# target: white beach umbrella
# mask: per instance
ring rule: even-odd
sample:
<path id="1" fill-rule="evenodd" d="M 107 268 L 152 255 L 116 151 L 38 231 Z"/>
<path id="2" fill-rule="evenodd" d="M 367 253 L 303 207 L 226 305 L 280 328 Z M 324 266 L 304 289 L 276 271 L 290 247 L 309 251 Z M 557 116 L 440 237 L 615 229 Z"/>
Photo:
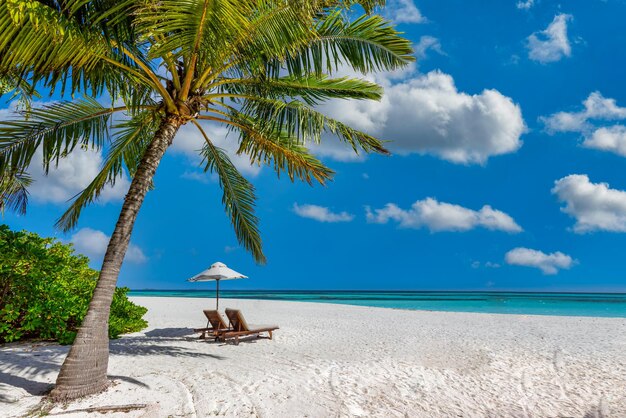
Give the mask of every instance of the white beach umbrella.
<path id="1" fill-rule="evenodd" d="M 190 282 L 195 282 L 216 281 L 216 309 L 219 309 L 219 284 L 221 280 L 228 280 L 248 278 L 247 277 L 227 267 L 224 263 L 216 262 L 210 266 L 210 268 L 202 272 L 187 280 Z"/>

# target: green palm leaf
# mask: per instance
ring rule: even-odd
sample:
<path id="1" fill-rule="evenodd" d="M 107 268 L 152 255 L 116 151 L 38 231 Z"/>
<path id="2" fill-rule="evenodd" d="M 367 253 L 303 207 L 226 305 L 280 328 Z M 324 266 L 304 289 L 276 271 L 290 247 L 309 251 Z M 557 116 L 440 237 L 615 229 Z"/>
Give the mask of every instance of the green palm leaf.
<path id="1" fill-rule="evenodd" d="M 382 96 L 382 88 L 377 84 L 364 80 L 344 77 L 340 78 L 328 78 L 324 76 L 310 76 L 301 78 L 292 76 L 286 76 L 275 79 L 271 78 L 255 78 L 235 79 L 220 86 L 222 93 L 218 93 L 213 97 L 263 97 L 275 99 L 280 99 L 289 97 L 302 99 L 309 105 L 314 105 L 333 98 L 365 100 L 380 100 Z M 209 94 L 208 98 L 213 98 Z"/>
<path id="2" fill-rule="evenodd" d="M 0 213 L 3 213 L 7 209 L 14 211 L 25 215 L 28 201 L 28 194 L 27 187 L 31 184 L 31 180 L 27 173 L 23 172 L 16 173 L 4 173 L 0 175 Z"/>
<path id="3" fill-rule="evenodd" d="M 273 61 L 272 72 L 278 75 L 281 67 L 286 66 L 290 74 L 309 74 L 313 73 L 318 76 L 326 72 L 331 74 L 344 65 L 364 74 L 375 71 L 387 71 L 399 69 L 415 59 L 411 45 L 407 39 L 401 38 L 399 34 L 388 21 L 377 15 L 364 15 L 353 21 L 346 20 L 340 8 L 324 16 L 319 20 L 317 31 L 319 37 L 298 53 L 288 57 L 285 62 Z"/>
<path id="4" fill-rule="evenodd" d="M 132 178 L 148 144 L 152 139 L 160 123 L 159 115 L 150 111 L 144 111 L 127 120 L 117 123 L 113 128 L 115 138 L 105 157 L 102 168 L 93 180 L 82 192 L 75 196 L 71 205 L 57 221 L 56 226 L 65 232 L 74 228 L 84 207 L 97 200 L 105 187 L 115 185 L 116 180 L 123 175 L 125 167 Z"/>
<path id="5" fill-rule="evenodd" d="M 108 124 L 111 114 L 126 108 L 103 107 L 94 99 L 87 97 L 71 102 L 66 101 L 51 104 L 40 108 L 19 112 L 22 118 L 6 121 L 0 121 L 0 172 L 7 170 L 26 169 L 30 164 L 33 156 L 38 147 L 42 146 L 44 167 L 47 172 L 52 161 L 56 161 L 68 153 L 74 150 L 77 145 L 84 147 L 101 148 L 108 136 Z"/>
<path id="6" fill-rule="evenodd" d="M 279 177 L 282 172 L 286 172 L 291 181 L 297 178 L 310 184 L 314 179 L 323 186 L 335 173 L 311 154 L 298 138 L 284 131 L 278 130 L 272 130 L 269 126 L 263 127 L 258 124 L 256 120 L 243 113 L 233 111 L 230 116 L 233 123 L 233 127 L 240 132 L 240 142 L 237 154 L 247 154 L 253 163 L 262 164 L 273 167 Z"/>
<path id="7" fill-rule="evenodd" d="M 195 124 L 205 139 L 205 144 L 201 152 L 204 159 L 205 171 L 217 174 L 223 193 L 222 201 L 234 227 L 237 238 L 241 245 L 251 252 L 256 261 L 264 264 L 266 260 L 262 250 L 262 243 L 258 226 L 258 219 L 254 213 L 254 206 L 256 198 L 254 186 L 243 177 L 229 159 L 225 151 L 215 146 L 210 140 L 199 124 Z"/>
<path id="8" fill-rule="evenodd" d="M 289 136 L 294 136 L 301 145 L 309 141 L 321 143 L 323 133 L 330 133 L 350 145 L 357 154 L 360 149 L 368 153 L 373 152 L 384 154 L 389 154 L 381 141 L 372 136 L 352 128 L 341 122 L 329 117 L 305 104 L 296 100 L 288 102 L 263 98 L 247 98 L 240 112 L 231 107 L 230 110 L 234 115 L 245 114 L 248 119 L 254 120 L 259 130 L 273 132 L 282 132 Z"/>

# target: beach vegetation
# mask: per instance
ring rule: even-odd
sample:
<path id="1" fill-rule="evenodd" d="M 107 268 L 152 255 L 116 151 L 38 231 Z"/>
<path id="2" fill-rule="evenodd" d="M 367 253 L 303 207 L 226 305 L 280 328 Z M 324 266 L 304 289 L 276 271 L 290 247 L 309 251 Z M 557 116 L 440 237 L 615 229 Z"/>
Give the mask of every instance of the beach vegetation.
<path id="1" fill-rule="evenodd" d="M 97 281 L 98 272 L 88 266 L 89 259 L 82 255 L 76 254 L 71 244 L 66 244 L 54 238 L 45 238 L 31 232 L 10 230 L 7 225 L 0 225 L 0 343 L 28 340 L 56 341 L 62 344 L 71 344 L 85 315 Z M 139 331 L 148 325 L 143 317 L 147 309 L 130 301 L 127 296 L 128 288 L 118 286 L 114 293 L 108 327 L 109 338 L 118 338 L 121 334 Z"/>

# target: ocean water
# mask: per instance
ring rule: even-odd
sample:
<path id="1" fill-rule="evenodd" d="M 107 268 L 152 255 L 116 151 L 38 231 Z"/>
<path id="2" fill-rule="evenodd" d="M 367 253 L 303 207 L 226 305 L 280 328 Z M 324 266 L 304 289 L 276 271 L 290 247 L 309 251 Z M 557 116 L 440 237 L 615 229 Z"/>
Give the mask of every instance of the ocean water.
<path id="1" fill-rule="evenodd" d="M 435 292 L 413 291 L 244 291 L 222 290 L 219 298 L 256 299 L 329 303 L 417 310 L 519 314 L 611 317 L 626 317 L 626 294 L 590 293 L 528 293 L 506 292 Z M 209 305 L 213 306 L 216 291 L 210 290 L 131 290 L 129 296 L 189 297 L 210 299 Z"/>

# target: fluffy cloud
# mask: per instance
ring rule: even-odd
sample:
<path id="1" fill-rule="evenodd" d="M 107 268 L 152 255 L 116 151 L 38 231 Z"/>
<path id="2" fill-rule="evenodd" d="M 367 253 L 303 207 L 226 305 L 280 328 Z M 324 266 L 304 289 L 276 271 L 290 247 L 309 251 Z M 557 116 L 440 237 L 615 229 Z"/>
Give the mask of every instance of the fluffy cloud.
<path id="1" fill-rule="evenodd" d="M 93 259 L 101 259 L 105 254 L 110 237 L 101 231 L 88 228 L 83 228 L 79 230 L 71 237 L 70 242 L 74 244 L 75 249 L 79 252 Z M 147 258 L 139 247 L 130 243 L 125 258 L 126 261 L 136 263 L 143 263 L 147 261 Z"/>
<path id="2" fill-rule="evenodd" d="M 546 117 L 539 118 L 543 122 L 548 133 L 553 134 L 559 132 L 578 132 L 587 133 L 595 127 L 591 122 L 592 120 L 601 121 L 608 121 L 626 119 L 626 108 L 618 106 L 614 98 L 605 98 L 600 92 L 596 91 L 591 93 L 583 102 L 583 109 L 575 112 L 558 112 Z"/>
<path id="3" fill-rule="evenodd" d="M 224 126 L 206 122 L 200 122 L 203 129 L 214 144 L 227 152 L 234 165 L 239 169 L 242 174 L 254 177 L 260 172 L 261 166 L 251 164 L 248 156 L 235 154 L 238 148 L 237 134 L 233 133 L 229 135 L 229 130 Z M 197 166 L 202 161 L 198 151 L 201 150 L 205 142 L 204 138 L 197 128 L 191 124 L 187 124 L 180 129 L 172 145 L 171 150 L 175 153 L 183 154 L 189 158 L 191 162 Z M 182 175 L 185 178 L 196 180 L 200 180 L 202 173 L 188 171 Z"/>
<path id="4" fill-rule="evenodd" d="M 620 125 L 614 125 L 616 126 L 604 127 L 597 129 L 588 137 L 587 137 L 583 143 L 584 147 L 593 148 L 614 153 L 622 156 L 626 156 L 626 126 Z"/>
<path id="5" fill-rule="evenodd" d="M 29 171 L 34 181 L 29 190 L 34 201 L 41 202 L 62 203 L 66 202 L 89 185 L 101 169 L 103 159 L 100 151 L 76 149 L 65 158 L 59 160 L 58 166 L 51 165 L 48 175 L 46 176 L 42 167 L 43 155 L 40 148 L 35 155 Z M 103 203 L 122 199 L 127 191 L 130 184 L 129 178 L 125 175 L 117 179 L 115 186 L 106 186 L 100 196 L 99 202 Z"/>
<path id="6" fill-rule="evenodd" d="M 562 132 L 574 132 L 582 134 L 583 141 L 581 146 L 614 153 L 626 157 L 626 126 L 621 124 L 609 125 L 611 121 L 626 120 L 626 107 L 619 106 L 614 99 L 605 97 L 598 91 L 592 93 L 582 102 L 583 106 L 581 110 L 570 112 L 561 111 L 548 116 L 538 118 L 544 123 L 546 131 L 550 134 Z"/>
<path id="7" fill-rule="evenodd" d="M 435 51 L 437 53 L 441 55 L 445 55 L 441 45 L 439 39 L 431 36 L 421 36 L 419 41 L 414 47 L 415 54 L 418 59 L 425 59 L 429 50 Z"/>
<path id="8" fill-rule="evenodd" d="M 516 5 L 517 8 L 527 10 L 533 7 L 534 5 L 534 0 L 527 0 L 523 1 L 518 1 Z"/>
<path id="9" fill-rule="evenodd" d="M 333 101 L 321 107 L 322 111 L 354 127 L 391 142 L 387 145 L 394 153 L 405 155 L 414 153 L 434 155 L 450 162 L 464 164 L 484 164 L 489 157 L 515 152 L 523 145 L 519 138 L 526 129 L 520 107 L 497 90 L 485 90 L 479 94 L 472 95 L 458 91 L 452 77 L 439 71 L 433 71 L 426 74 L 420 74 L 406 80 L 394 83 L 388 75 L 377 79 L 385 88 L 385 95 L 380 102 L 364 101 Z M 343 146 L 340 154 L 335 147 L 329 148 L 325 144 L 321 150 L 313 148 L 316 153 L 342 158 L 352 156 Z"/>
<path id="10" fill-rule="evenodd" d="M 422 23 L 426 21 L 425 17 L 421 13 L 413 1 L 414 0 L 392 0 L 387 3 L 385 10 L 387 17 L 397 23 Z"/>
<path id="11" fill-rule="evenodd" d="M 548 254 L 533 249 L 518 247 L 506 253 L 505 260 L 507 264 L 537 268 L 547 275 L 553 275 L 558 273 L 559 269 L 569 269 L 577 262 L 571 257 L 561 252 L 556 252 Z"/>
<path id="12" fill-rule="evenodd" d="M 369 207 L 365 209 L 368 222 L 384 224 L 392 220 L 398 222 L 400 227 L 414 229 L 427 228 L 433 232 L 446 231 L 466 231 L 480 227 L 492 230 L 499 230 L 514 233 L 523 231 L 511 216 L 501 211 L 495 210 L 487 205 L 476 211 L 457 205 L 440 202 L 432 198 L 416 201 L 409 210 L 404 210 L 392 203 L 388 204 L 383 208 L 372 211 Z"/>
<path id="13" fill-rule="evenodd" d="M 560 132 L 574 132 L 581 133 L 584 140 L 581 144 L 585 147 L 614 153 L 626 157 L 626 126 L 620 124 L 601 126 L 608 122 L 626 119 L 626 107 L 619 107 L 614 99 L 605 97 L 597 91 L 590 94 L 583 102 L 583 109 L 573 112 L 558 112 L 539 119 L 544 123 L 547 133 L 554 134 Z"/>
<path id="14" fill-rule="evenodd" d="M 600 230 L 619 232 L 626 232 L 626 191 L 611 189 L 607 183 L 592 183 L 587 175 L 570 175 L 556 181 L 552 191 L 565 206 L 560 210 L 576 219 L 573 230 L 578 233 L 590 232 Z"/>
<path id="15" fill-rule="evenodd" d="M 571 48 L 567 33 L 567 24 L 573 17 L 568 14 L 558 14 L 545 30 L 533 33 L 527 39 L 527 45 L 529 58 L 542 63 L 546 63 L 558 61 L 564 56 L 569 57 L 571 54 Z"/>
<path id="16" fill-rule="evenodd" d="M 308 204 L 300 205 L 294 202 L 293 209 L 298 216 L 315 220 L 321 222 L 331 223 L 342 222 L 349 222 L 353 220 L 354 216 L 346 212 L 334 213 L 329 208 L 321 206 Z"/>

